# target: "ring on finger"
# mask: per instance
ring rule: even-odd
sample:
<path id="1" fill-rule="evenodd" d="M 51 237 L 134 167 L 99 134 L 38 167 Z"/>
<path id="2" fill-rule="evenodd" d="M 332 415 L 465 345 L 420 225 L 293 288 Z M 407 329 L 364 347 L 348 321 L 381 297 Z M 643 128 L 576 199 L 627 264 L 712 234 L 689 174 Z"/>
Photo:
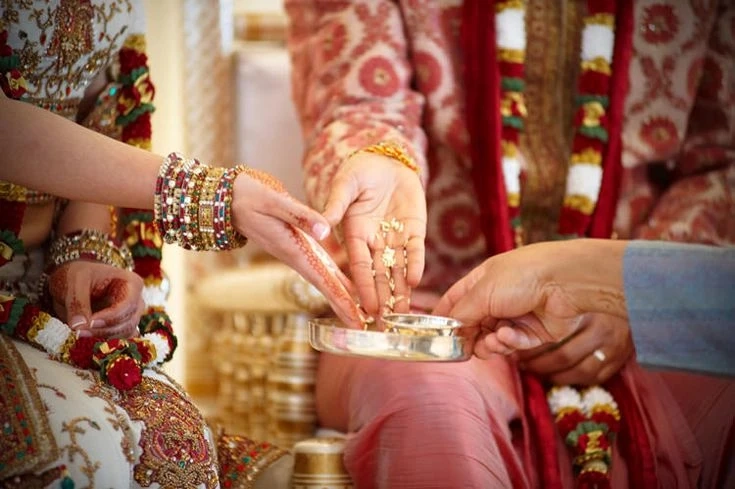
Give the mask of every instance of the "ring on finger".
<path id="1" fill-rule="evenodd" d="M 593 352 L 593 355 L 599 362 L 604 363 L 606 360 L 606 356 L 604 352 L 600 349 L 598 349 Z"/>

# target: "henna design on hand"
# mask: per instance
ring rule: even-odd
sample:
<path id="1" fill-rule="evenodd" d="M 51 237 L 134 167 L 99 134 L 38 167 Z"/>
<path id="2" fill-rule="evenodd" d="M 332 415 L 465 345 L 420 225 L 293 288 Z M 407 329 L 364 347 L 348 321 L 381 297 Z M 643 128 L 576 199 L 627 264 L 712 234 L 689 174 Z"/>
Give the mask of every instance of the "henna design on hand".
<path id="1" fill-rule="evenodd" d="M 339 279 L 341 271 L 331 258 L 315 240 L 299 229 L 289 226 L 292 238 L 297 244 L 306 257 L 308 262 L 312 269 L 318 273 L 331 293 L 339 299 L 354 316 L 363 322 L 366 320 L 366 315 L 360 309 L 344 285 Z"/>
<path id="2" fill-rule="evenodd" d="M 50 293 L 53 298 L 65 298 L 68 293 L 68 266 L 63 266 L 52 272 L 49 278 L 48 288 Z"/>
<path id="3" fill-rule="evenodd" d="M 278 179 L 270 174 L 261 170 L 256 169 L 247 167 L 242 173 L 266 186 L 275 191 L 281 193 L 287 193 L 286 189 L 282 182 Z"/>

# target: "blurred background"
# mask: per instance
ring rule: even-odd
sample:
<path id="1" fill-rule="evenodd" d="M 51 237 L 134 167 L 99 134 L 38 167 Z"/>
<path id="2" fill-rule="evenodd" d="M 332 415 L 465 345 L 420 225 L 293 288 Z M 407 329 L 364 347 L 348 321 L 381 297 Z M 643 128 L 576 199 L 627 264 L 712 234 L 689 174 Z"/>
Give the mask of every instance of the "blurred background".
<path id="1" fill-rule="evenodd" d="M 148 50 L 151 75 L 156 87 L 156 111 L 153 116 L 153 151 L 163 155 L 176 150 L 213 165 L 229 166 L 235 162 L 266 170 L 282 180 L 293 195 L 303 200 L 301 173 L 301 137 L 290 95 L 289 58 L 285 47 L 286 19 L 281 0 L 146 0 Z M 193 254 L 171 246 L 164 250 L 164 266 L 172 285 L 168 306 L 179 338 L 179 349 L 167 371 L 188 390 L 209 416 L 224 422 L 226 427 L 286 445 L 312 434 L 315 427 L 312 390 L 316 358 L 305 336 L 313 290 L 287 269 L 250 244 L 243 250 L 226 254 Z"/>

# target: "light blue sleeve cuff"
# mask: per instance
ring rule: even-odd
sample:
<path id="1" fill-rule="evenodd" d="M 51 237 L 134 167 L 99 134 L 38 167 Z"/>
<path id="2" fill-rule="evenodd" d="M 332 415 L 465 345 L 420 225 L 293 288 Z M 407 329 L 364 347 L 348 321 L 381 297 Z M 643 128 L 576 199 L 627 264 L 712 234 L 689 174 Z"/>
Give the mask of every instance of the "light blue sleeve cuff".
<path id="1" fill-rule="evenodd" d="M 627 309 L 639 362 L 648 366 L 679 369 L 718 374 L 735 375 L 735 248 L 727 248 L 652 241 L 633 241 L 628 244 L 624 257 L 623 276 Z"/>

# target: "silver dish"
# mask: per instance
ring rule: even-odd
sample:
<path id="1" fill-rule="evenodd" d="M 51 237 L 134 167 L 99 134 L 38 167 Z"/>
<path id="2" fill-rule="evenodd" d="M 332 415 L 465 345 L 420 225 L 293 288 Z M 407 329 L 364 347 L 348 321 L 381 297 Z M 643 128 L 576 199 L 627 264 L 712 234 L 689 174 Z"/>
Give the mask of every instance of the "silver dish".
<path id="1" fill-rule="evenodd" d="M 393 314 L 384 317 L 385 331 L 380 331 L 345 328 L 338 319 L 330 318 L 314 319 L 309 322 L 311 346 L 319 351 L 342 355 L 416 362 L 456 362 L 468 360 L 472 355 L 475 340 L 479 328 L 463 327 L 460 322 L 452 319 L 435 316 L 415 314 Z"/>

